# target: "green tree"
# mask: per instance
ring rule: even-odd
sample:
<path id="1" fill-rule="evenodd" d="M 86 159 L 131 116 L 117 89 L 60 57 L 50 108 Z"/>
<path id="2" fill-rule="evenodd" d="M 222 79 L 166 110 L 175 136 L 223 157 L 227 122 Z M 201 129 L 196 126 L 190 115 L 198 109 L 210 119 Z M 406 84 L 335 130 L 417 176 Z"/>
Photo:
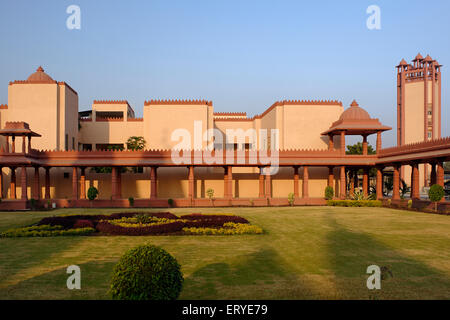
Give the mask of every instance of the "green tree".
<path id="1" fill-rule="evenodd" d="M 126 143 L 127 145 L 127 149 L 130 150 L 143 150 L 145 147 L 146 143 L 145 139 L 141 136 L 132 136 L 130 137 L 129 137 Z"/>
<path id="2" fill-rule="evenodd" d="M 435 211 L 437 211 L 437 202 L 441 201 L 441 200 L 444 196 L 445 195 L 444 190 L 442 186 L 437 184 L 435 184 L 431 186 L 428 192 L 429 200 L 435 203 Z"/>
<path id="3" fill-rule="evenodd" d="M 353 145 L 348 145 L 347 148 L 346 154 L 351 155 L 362 155 L 363 153 L 363 146 L 362 142 L 359 142 Z M 368 154 L 371 155 L 376 154 L 376 152 L 370 144 L 368 142 Z"/>

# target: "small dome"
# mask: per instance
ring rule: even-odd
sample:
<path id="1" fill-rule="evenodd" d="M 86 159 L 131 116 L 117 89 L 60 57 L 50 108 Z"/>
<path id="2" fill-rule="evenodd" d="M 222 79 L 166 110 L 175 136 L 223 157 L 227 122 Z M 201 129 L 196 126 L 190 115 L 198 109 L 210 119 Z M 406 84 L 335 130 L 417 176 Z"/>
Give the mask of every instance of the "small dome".
<path id="1" fill-rule="evenodd" d="M 371 119 L 369 113 L 358 105 L 358 104 L 354 99 L 350 107 L 342 113 L 339 119 L 340 120 L 364 120 Z"/>
<path id="2" fill-rule="evenodd" d="M 414 61 L 419 60 L 423 60 L 423 56 L 419 53 L 418 53 L 414 60 Z"/>
<path id="3" fill-rule="evenodd" d="M 428 54 L 424 60 L 425 61 L 429 62 L 433 61 L 433 60 Z"/>
<path id="4" fill-rule="evenodd" d="M 407 65 L 407 63 L 403 58 L 399 64 L 399 66 L 403 66 Z"/>
<path id="5" fill-rule="evenodd" d="M 50 81 L 54 81 L 49 75 L 45 73 L 43 68 L 40 66 L 36 71 L 36 72 L 32 74 L 28 77 L 27 81 L 34 82 Z"/>

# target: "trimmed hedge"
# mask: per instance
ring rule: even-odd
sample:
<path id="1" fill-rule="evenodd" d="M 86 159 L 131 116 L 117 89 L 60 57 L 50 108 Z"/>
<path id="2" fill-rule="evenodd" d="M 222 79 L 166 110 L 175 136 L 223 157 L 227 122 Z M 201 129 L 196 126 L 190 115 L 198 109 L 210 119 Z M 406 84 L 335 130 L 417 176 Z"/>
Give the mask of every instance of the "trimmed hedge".
<path id="1" fill-rule="evenodd" d="M 152 245 L 142 245 L 128 251 L 122 256 L 117 264 L 114 268 L 111 283 L 110 292 L 113 299 L 132 300 L 173 300 L 177 299 L 181 291 L 184 279 L 180 269 L 181 268 L 176 259 L 163 249 Z"/>
<path id="2" fill-rule="evenodd" d="M 327 205 L 330 206 L 352 207 L 381 207 L 382 205 L 382 201 L 378 200 L 327 200 Z"/>
<path id="3" fill-rule="evenodd" d="M 4 232 L 0 234 L 0 237 L 6 238 L 15 237 L 41 237 L 64 236 L 75 236 L 88 235 L 96 231 L 92 228 L 81 228 L 66 230 L 64 230 L 62 226 L 56 226 L 42 225 L 40 226 L 34 226 L 21 228 L 11 229 Z"/>
<path id="4" fill-rule="evenodd" d="M 137 228 L 138 227 L 125 227 L 117 225 L 112 224 L 107 221 L 99 221 L 96 227 L 98 231 L 106 234 L 113 235 L 118 235 L 139 236 L 159 234 L 166 233 L 174 233 L 182 230 L 184 223 L 180 221 L 176 221 L 169 223 L 163 224 L 159 224 Z"/>
<path id="5" fill-rule="evenodd" d="M 238 223 L 229 222 L 224 224 L 224 226 L 219 228 L 191 228 L 187 227 L 182 229 L 185 233 L 189 234 L 200 235 L 226 235 L 249 234 L 262 234 L 263 232 L 262 228 L 253 225 Z"/>

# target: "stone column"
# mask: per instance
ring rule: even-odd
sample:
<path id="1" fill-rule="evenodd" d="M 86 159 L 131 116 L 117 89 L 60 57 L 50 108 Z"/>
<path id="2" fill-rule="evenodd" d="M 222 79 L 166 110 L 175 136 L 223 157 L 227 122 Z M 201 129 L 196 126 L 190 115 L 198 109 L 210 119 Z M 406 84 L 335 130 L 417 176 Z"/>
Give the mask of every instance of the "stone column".
<path id="1" fill-rule="evenodd" d="M 0 167 L 0 199 L 3 199 L 4 198 L 3 193 L 3 167 Z"/>
<path id="2" fill-rule="evenodd" d="M 440 186 L 444 187 L 444 174 L 443 161 L 439 161 L 437 162 L 436 177 L 436 184 L 440 185 Z"/>
<path id="3" fill-rule="evenodd" d="M 34 177 L 32 193 L 32 198 L 39 200 L 41 196 L 40 195 L 40 190 L 39 171 L 39 167 L 35 166 L 37 167 L 34 167 Z"/>
<path id="4" fill-rule="evenodd" d="M 412 166 L 413 177 L 412 192 L 412 198 L 414 199 L 418 199 L 420 198 L 419 187 L 419 172 L 418 163 L 414 163 Z"/>
<path id="5" fill-rule="evenodd" d="M 334 135 L 330 134 L 328 135 L 329 137 L 329 146 L 328 144 L 329 148 L 327 149 L 332 150 L 334 149 Z"/>
<path id="6" fill-rule="evenodd" d="M 436 176 L 437 178 L 436 169 L 436 164 L 434 163 L 430 163 L 431 168 L 430 181 L 430 186 L 436 184 Z"/>
<path id="7" fill-rule="evenodd" d="M 367 155 L 368 154 L 368 150 L 367 135 L 363 135 L 363 155 Z"/>
<path id="8" fill-rule="evenodd" d="M 376 184 L 376 191 L 377 199 L 379 200 L 383 199 L 383 194 L 382 190 L 383 190 L 382 172 L 383 168 L 381 167 L 377 167 Z"/>
<path id="9" fill-rule="evenodd" d="M 188 180 L 189 188 L 188 195 L 190 200 L 193 201 L 195 197 L 194 190 L 194 185 L 195 181 L 194 174 L 194 166 L 188 166 Z"/>
<path id="10" fill-rule="evenodd" d="M 309 177 L 308 166 L 303 166 L 303 183 L 302 194 L 302 198 L 306 199 L 309 198 L 309 185 L 308 187 Z"/>
<path id="11" fill-rule="evenodd" d="M 263 170 L 260 166 L 259 169 L 259 198 L 264 198 L 264 176 L 262 170 Z"/>
<path id="12" fill-rule="evenodd" d="M 271 179 L 271 175 L 269 174 L 270 172 L 269 168 L 265 168 L 267 169 L 267 174 L 265 175 L 265 179 L 266 185 L 265 183 L 266 198 L 271 199 L 272 197 Z"/>
<path id="13" fill-rule="evenodd" d="M 368 196 L 369 182 L 369 170 L 367 167 L 363 169 L 363 193 L 366 198 Z"/>
<path id="14" fill-rule="evenodd" d="M 73 167 L 72 180 L 72 198 L 73 200 L 77 200 L 78 198 L 78 172 L 77 167 Z"/>
<path id="15" fill-rule="evenodd" d="M 31 137 L 29 134 L 28 139 L 28 153 L 30 153 L 32 149 L 31 146 Z"/>
<path id="16" fill-rule="evenodd" d="M 22 167 L 21 170 L 21 198 L 22 200 L 26 200 L 28 199 L 27 186 L 27 176 L 26 167 Z"/>
<path id="17" fill-rule="evenodd" d="M 298 166 L 294 166 L 294 197 L 299 197 L 299 179 Z"/>
<path id="18" fill-rule="evenodd" d="M 228 194 L 230 199 L 234 198 L 233 197 L 233 183 L 232 170 L 232 166 L 228 166 Z"/>
<path id="19" fill-rule="evenodd" d="M 394 166 L 393 179 L 393 190 L 392 199 L 394 200 L 398 200 L 400 199 L 399 188 L 400 179 L 399 172 L 399 165 L 395 164 Z"/>
<path id="20" fill-rule="evenodd" d="M 341 140 L 341 155 L 345 155 L 345 143 L 346 145 L 345 138 L 345 132 L 343 131 L 342 130 L 340 134 Z"/>
<path id="21" fill-rule="evenodd" d="M 357 176 L 357 170 L 350 170 L 349 172 L 349 176 L 350 182 L 349 180 L 350 188 L 349 192 L 350 196 L 354 196 L 355 190 L 355 176 Z M 351 172 L 351 177 L 350 175 Z"/>
<path id="22" fill-rule="evenodd" d="M 15 167 L 11 167 L 11 173 L 10 190 L 10 198 L 12 199 L 16 199 L 16 176 Z"/>
<path id="23" fill-rule="evenodd" d="M 328 169 L 329 170 L 328 173 L 328 186 L 332 187 L 334 190 L 334 176 L 333 171 L 334 167 L 333 166 L 329 166 Z"/>
<path id="24" fill-rule="evenodd" d="M 26 136 L 22 136 L 22 153 L 25 154 L 26 152 Z"/>
<path id="25" fill-rule="evenodd" d="M 382 144 L 381 131 L 378 131 L 377 134 L 376 147 L 376 151 L 378 155 L 382 147 Z"/>
<path id="26" fill-rule="evenodd" d="M 150 166 L 150 199 L 156 199 L 157 197 L 157 167 L 152 166 L 151 168 Z"/>
<path id="27" fill-rule="evenodd" d="M 340 169 L 340 191 L 339 195 L 340 199 L 344 200 L 346 197 L 346 183 L 345 170 L 345 166 L 341 166 Z"/>
<path id="28" fill-rule="evenodd" d="M 113 200 L 118 199 L 118 191 L 117 193 L 118 187 L 118 177 L 117 170 L 118 172 L 118 167 L 112 167 L 111 182 L 112 198 Z"/>
<path id="29" fill-rule="evenodd" d="M 121 170 L 122 167 L 118 167 L 117 170 L 117 191 L 116 189 L 117 195 L 117 199 L 121 199 L 122 198 L 121 175 L 122 177 Z"/>
<path id="30" fill-rule="evenodd" d="M 50 167 L 46 167 L 45 170 L 45 199 L 50 199 Z"/>
<path id="31" fill-rule="evenodd" d="M 85 168 L 83 167 L 81 168 L 80 183 L 80 199 L 86 199 L 86 183 Z"/>

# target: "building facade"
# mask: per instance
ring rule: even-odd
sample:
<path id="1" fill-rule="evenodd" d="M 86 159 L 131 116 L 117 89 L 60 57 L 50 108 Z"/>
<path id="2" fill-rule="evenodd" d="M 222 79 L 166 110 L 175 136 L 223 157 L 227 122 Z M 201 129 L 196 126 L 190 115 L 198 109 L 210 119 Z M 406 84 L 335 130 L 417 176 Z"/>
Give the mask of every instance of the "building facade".
<path id="1" fill-rule="evenodd" d="M 203 100 L 150 100 L 144 102 L 142 118 L 137 118 L 133 109 L 126 100 L 95 100 L 90 111 L 78 112 L 78 93 L 65 82 L 54 81 L 40 66 L 27 80 L 10 82 L 8 90 L 8 104 L 0 105 L 1 145 L 1 196 L 5 199 L 85 199 L 87 189 L 92 185 L 99 189 L 99 200 L 133 199 L 191 199 L 207 199 L 206 190 L 213 189 L 215 198 L 246 199 L 286 199 L 291 192 L 301 203 L 314 203 L 313 199 L 323 199 L 325 186 L 333 186 L 336 195 L 341 198 L 354 191 L 355 183 L 346 181 L 358 170 L 364 169 L 362 185 L 364 193 L 368 193 L 369 183 L 368 170 L 377 164 L 382 150 L 381 133 L 392 128 L 383 125 L 354 101 L 347 109 L 338 101 L 319 101 L 287 100 L 275 102 L 261 114 L 248 118 L 245 112 L 214 113 L 213 102 Z M 419 55 L 410 66 L 403 59 L 398 68 L 398 147 L 414 142 L 433 141 L 440 138 L 440 65 L 428 56 L 423 60 Z M 192 150 L 192 159 L 196 161 L 195 150 L 213 150 L 214 154 L 231 152 L 235 160 L 242 154 L 243 164 L 222 162 L 212 164 L 203 159 L 189 165 L 178 165 L 172 160 L 167 160 L 171 150 Z M 268 164 L 259 159 L 251 163 L 251 151 L 279 152 L 279 168 L 274 175 L 262 174 Z M 363 156 L 345 156 L 345 135 L 359 135 L 363 143 Z M 421 164 L 424 173 L 416 187 L 421 188 L 437 174 L 434 166 Z M 143 151 L 127 151 L 127 139 L 131 137 L 143 137 L 146 143 Z M 377 155 L 367 155 L 367 136 L 377 134 Z M 406 169 L 400 169 L 399 176 L 413 178 L 413 170 L 407 173 Z M 20 167 L 20 186 L 15 182 Z M 13 155 L 22 149 L 22 158 Z"/>

